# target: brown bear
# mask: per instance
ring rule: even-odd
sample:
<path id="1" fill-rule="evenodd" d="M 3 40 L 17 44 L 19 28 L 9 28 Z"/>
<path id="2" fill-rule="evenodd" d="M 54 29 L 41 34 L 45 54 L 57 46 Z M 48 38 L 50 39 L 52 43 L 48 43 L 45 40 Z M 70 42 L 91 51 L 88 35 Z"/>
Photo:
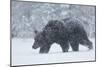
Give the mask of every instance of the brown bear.
<path id="1" fill-rule="evenodd" d="M 93 47 L 92 43 L 88 38 L 87 34 L 83 26 L 80 21 L 74 18 L 65 18 L 67 19 L 57 20 L 50 20 L 47 25 L 43 28 L 43 31 L 37 33 L 34 39 L 35 39 L 35 41 L 32 47 L 32 48 L 36 49 L 40 47 L 40 52 L 38 53 L 48 53 L 50 48 L 53 43 L 58 43 L 61 47 L 63 52 L 68 52 L 69 46 L 70 44 L 71 46 L 73 51 L 78 51 L 79 49 L 79 44 L 81 44 L 88 47 L 90 49 L 94 48 Z"/>

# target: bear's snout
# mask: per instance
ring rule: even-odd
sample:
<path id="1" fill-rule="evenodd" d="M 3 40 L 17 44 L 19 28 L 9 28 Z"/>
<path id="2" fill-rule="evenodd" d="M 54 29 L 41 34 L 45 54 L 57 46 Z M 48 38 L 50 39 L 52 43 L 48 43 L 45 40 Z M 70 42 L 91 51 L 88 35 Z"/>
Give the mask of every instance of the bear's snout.
<path id="1" fill-rule="evenodd" d="M 33 49 L 37 49 L 39 47 L 35 45 L 32 46 Z"/>

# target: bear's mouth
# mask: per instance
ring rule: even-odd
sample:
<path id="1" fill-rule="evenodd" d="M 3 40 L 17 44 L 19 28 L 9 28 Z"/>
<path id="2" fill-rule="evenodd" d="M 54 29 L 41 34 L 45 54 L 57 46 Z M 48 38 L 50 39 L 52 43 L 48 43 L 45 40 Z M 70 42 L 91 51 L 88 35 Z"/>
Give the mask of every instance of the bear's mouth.
<path id="1" fill-rule="evenodd" d="M 32 47 L 33 49 L 37 49 L 39 47 L 34 45 Z"/>

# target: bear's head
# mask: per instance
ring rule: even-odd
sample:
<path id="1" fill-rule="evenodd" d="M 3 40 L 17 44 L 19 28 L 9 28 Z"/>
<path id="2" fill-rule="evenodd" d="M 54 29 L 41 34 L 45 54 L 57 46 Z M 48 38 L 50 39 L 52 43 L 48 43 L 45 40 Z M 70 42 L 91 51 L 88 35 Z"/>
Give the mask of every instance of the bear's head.
<path id="1" fill-rule="evenodd" d="M 39 48 L 40 47 L 44 46 L 45 40 L 44 41 L 44 37 L 42 33 L 43 32 L 36 32 L 35 30 L 36 36 L 34 37 L 34 41 L 35 40 L 33 45 L 32 48 L 35 49 Z"/>

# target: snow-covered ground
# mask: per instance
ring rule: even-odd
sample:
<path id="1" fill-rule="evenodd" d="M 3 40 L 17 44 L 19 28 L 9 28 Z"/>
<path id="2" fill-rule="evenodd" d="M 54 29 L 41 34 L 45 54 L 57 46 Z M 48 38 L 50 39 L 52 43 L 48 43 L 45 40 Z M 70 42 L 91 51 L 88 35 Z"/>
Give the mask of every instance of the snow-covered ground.
<path id="1" fill-rule="evenodd" d="M 12 65 L 23 65 L 38 64 L 53 63 L 58 63 L 67 62 L 71 62 L 86 61 L 91 61 L 95 60 L 95 40 L 93 39 L 91 39 L 93 43 L 94 48 L 91 50 L 89 50 L 85 47 L 80 45 L 79 48 L 80 46 L 79 52 L 73 52 L 71 48 L 70 48 L 69 52 L 63 53 L 62 52 L 61 47 L 55 43 L 52 45 L 48 54 L 39 54 L 39 48 L 35 50 L 36 49 L 32 49 L 32 46 L 34 42 L 34 39 L 27 39 L 13 38 L 12 41 Z"/>

